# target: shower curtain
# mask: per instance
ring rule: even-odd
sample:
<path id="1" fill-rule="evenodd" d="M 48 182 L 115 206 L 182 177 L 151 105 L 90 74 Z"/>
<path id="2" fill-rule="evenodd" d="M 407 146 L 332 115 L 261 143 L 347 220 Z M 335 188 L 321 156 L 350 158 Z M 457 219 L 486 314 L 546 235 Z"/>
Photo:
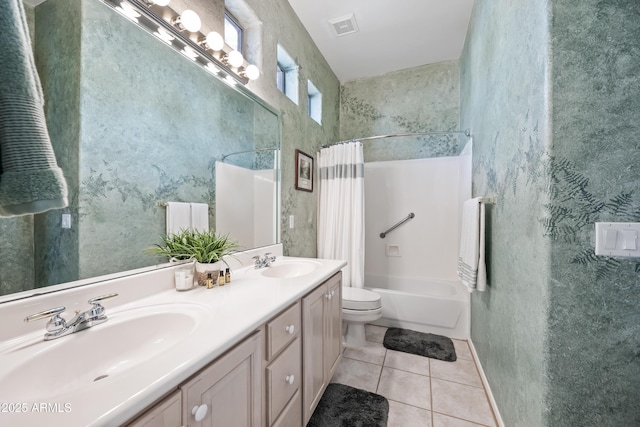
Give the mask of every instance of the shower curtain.
<path id="1" fill-rule="evenodd" d="M 364 225 L 364 161 L 362 144 L 358 142 L 352 142 L 324 148 L 318 153 L 319 191 L 318 216 L 318 257 L 322 258 L 346 260 L 348 264 L 343 270 L 343 286 L 364 287 Z"/>

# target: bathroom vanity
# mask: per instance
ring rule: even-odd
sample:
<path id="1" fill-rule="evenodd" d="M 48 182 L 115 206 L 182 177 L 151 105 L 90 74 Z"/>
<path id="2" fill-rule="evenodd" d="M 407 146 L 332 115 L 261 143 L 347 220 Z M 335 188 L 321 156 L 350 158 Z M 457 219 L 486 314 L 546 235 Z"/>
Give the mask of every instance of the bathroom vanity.
<path id="1" fill-rule="evenodd" d="M 232 282 L 224 287 L 177 292 L 173 287 L 173 268 L 166 268 L 1 304 L 0 314 L 5 323 L 0 328 L 0 402 L 13 405 L 0 414 L 0 425 L 134 426 L 304 426 L 312 414 L 341 357 L 341 269 L 346 263 L 341 261 L 279 257 L 270 267 L 256 269 L 252 266 L 233 270 Z M 50 341 L 44 341 L 45 321 L 26 323 L 22 321 L 27 315 L 65 305 L 68 312 L 87 309 L 87 299 L 115 292 L 117 297 L 103 301 L 109 321 L 88 329 Z"/>

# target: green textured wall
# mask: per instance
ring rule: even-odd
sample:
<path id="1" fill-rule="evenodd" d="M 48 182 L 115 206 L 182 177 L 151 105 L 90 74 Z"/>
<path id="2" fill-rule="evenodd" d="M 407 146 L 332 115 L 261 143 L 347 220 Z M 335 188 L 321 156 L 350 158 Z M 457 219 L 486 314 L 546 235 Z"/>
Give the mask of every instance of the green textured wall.
<path id="1" fill-rule="evenodd" d="M 35 26 L 35 57 L 45 96 L 45 113 L 52 145 L 55 151 L 58 163 L 64 173 L 69 193 L 69 207 L 57 210 L 34 216 L 35 228 L 34 232 L 35 260 L 35 286 L 40 287 L 79 279 L 79 237 L 78 223 L 80 118 L 81 34 L 81 3 L 76 0 L 50 0 L 36 7 Z M 60 229 L 61 217 L 63 213 L 72 214 L 73 225 L 71 229 Z M 59 22 L 74 22 L 78 25 L 50 25 Z"/>
<path id="2" fill-rule="evenodd" d="M 636 0 L 553 0 L 551 25 L 553 114 L 550 215 L 546 224 L 551 245 L 549 335 L 549 426 L 636 426 L 640 424 L 640 266 L 639 259 L 625 260 L 594 256 L 594 223 L 598 221 L 640 222 L 640 64 L 640 3 Z"/>
<path id="3" fill-rule="evenodd" d="M 475 3 L 461 61 L 461 127 L 471 129 L 473 137 L 473 197 L 497 195 L 497 204 L 487 207 L 487 257 L 488 291 L 472 293 L 471 322 L 471 336 L 506 426 L 546 426 L 547 320 L 550 265 L 549 241 L 541 221 L 547 214 L 546 204 L 549 197 L 545 173 L 550 144 L 548 117 L 549 105 L 547 94 L 548 54 L 548 6 L 546 1 L 522 1 L 498 0 L 489 2 L 479 1 Z"/>
<path id="4" fill-rule="evenodd" d="M 356 138 L 396 133 L 424 132 L 433 130 L 444 131 L 457 130 L 459 118 L 459 61 L 449 61 L 399 71 L 375 77 L 365 78 L 343 83 L 340 96 L 340 140 Z M 461 143 L 466 142 L 466 138 L 455 135 L 407 137 L 369 141 L 364 146 L 365 161 L 394 160 L 455 155 L 459 153 Z"/>
<path id="5" fill-rule="evenodd" d="M 639 424 L 640 334 L 637 305 L 640 295 L 640 262 L 594 256 L 594 222 L 599 221 L 640 221 L 640 153 L 637 136 L 640 125 L 640 48 L 640 5 L 637 1 L 594 0 L 576 3 L 569 0 L 522 2 L 476 2 L 461 63 L 461 126 L 470 127 L 474 136 L 473 195 L 498 194 L 498 203 L 489 209 L 487 255 L 490 288 L 486 293 L 472 295 L 472 338 L 506 426 L 627 426 Z"/>
<path id="6" fill-rule="evenodd" d="M 128 269 L 152 264 L 154 258 L 144 253 L 165 231 L 165 208 L 157 205 L 158 201 L 206 202 L 210 207 L 209 224 L 213 228 L 215 224 L 215 160 L 225 153 L 252 149 L 254 145 L 254 102 L 233 90 L 172 49 L 138 28 L 103 4 L 90 0 L 82 4 L 82 68 L 80 106 L 81 114 L 80 152 L 82 159 L 80 166 L 80 276 L 87 277 L 109 272 L 100 269 L 118 266 Z M 100 57 L 109 58 L 109 65 L 95 59 Z M 273 146 L 277 133 L 269 137 Z M 110 248 L 127 248 L 115 252 Z M 277 123 L 277 117 L 272 114 L 272 121 Z"/>

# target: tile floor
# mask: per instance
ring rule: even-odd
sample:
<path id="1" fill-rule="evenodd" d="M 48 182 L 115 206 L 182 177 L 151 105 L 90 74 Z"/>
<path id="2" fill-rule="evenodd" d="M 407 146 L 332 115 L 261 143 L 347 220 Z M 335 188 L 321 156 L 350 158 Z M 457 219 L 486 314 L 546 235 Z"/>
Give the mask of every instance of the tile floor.
<path id="1" fill-rule="evenodd" d="M 342 359 L 331 382 L 341 383 L 380 394 L 387 398 L 390 406 L 388 422 L 388 427 L 458 427 L 497 426 L 479 375 L 467 343 L 461 340 L 453 340 L 456 350 L 457 362 L 446 362 L 386 349 L 382 344 L 386 328 L 366 324 L 367 346 L 362 348 L 345 348 Z"/>

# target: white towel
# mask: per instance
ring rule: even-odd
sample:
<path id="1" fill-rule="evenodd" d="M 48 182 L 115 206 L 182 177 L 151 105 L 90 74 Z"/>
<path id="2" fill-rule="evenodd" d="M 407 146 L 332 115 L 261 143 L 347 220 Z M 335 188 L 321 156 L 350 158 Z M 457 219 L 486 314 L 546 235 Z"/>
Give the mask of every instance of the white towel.
<path id="1" fill-rule="evenodd" d="M 208 204 L 200 203 L 191 203 L 191 231 L 209 232 L 209 225 Z"/>
<path id="2" fill-rule="evenodd" d="M 480 197 L 464 201 L 461 234 L 460 253 L 458 261 L 457 273 L 461 280 L 468 288 L 469 292 L 473 292 L 473 290 L 484 291 L 486 287 L 485 242 L 485 208 Z"/>
<path id="3" fill-rule="evenodd" d="M 166 209 L 166 231 L 167 235 L 177 234 L 182 231 L 191 229 L 191 208 L 189 203 L 173 202 L 167 202 Z"/>

